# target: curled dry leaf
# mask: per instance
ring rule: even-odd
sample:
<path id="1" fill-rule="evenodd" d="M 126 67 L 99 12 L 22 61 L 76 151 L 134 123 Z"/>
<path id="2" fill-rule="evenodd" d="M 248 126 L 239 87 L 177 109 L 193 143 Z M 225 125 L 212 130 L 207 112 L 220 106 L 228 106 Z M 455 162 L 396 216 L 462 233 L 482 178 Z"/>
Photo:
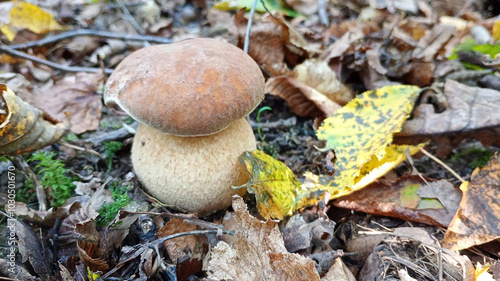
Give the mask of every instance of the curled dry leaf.
<path id="1" fill-rule="evenodd" d="M 330 116 L 343 105 L 353 98 L 353 93 L 337 79 L 336 73 L 330 68 L 326 62 L 315 59 L 309 59 L 294 68 L 293 73 L 293 77 L 280 77 L 270 78 L 266 84 L 266 91 L 273 95 L 277 95 L 286 100 L 294 113 L 301 116 L 316 117 L 324 118 Z"/>
<path id="2" fill-rule="evenodd" d="M 198 258 L 200 262 L 201 262 L 201 255 L 197 257 L 191 256 L 197 247 L 199 248 L 203 243 L 207 240 L 205 236 L 189 235 L 190 236 L 185 236 L 174 239 L 167 240 L 163 242 L 167 251 L 169 258 L 176 264 L 179 260 L 188 255 L 191 257 L 188 258 Z M 165 237 L 176 233 L 187 232 L 201 229 L 199 227 L 193 224 L 186 222 L 182 219 L 176 218 L 172 218 L 157 232 L 158 238 Z M 200 271 L 201 269 L 201 263 L 200 264 Z M 193 272 L 192 274 L 197 273 Z"/>
<path id="3" fill-rule="evenodd" d="M 263 66 L 269 71 L 272 76 L 276 76 L 288 74 L 288 67 L 294 67 L 300 58 L 308 58 L 319 52 L 308 45 L 305 39 L 295 30 L 281 17 L 277 15 L 273 16 L 269 15 L 263 17 L 261 22 L 254 25 L 250 35 L 250 41 L 248 53 L 258 64 Z M 244 16 L 244 10 L 235 15 L 235 24 L 237 29 L 238 45 L 243 46 L 246 30 L 248 20 Z"/>
<path id="4" fill-rule="evenodd" d="M 495 127 L 500 125 L 500 113 L 497 108 L 500 108 L 500 92 L 495 90 L 468 86 L 452 80 L 447 80 L 445 84 L 444 93 L 448 104 L 448 108 L 444 112 L 436 113 L 432 104 L 421 104 L 415 109 L 413 119 L 408 121 L 404 124 L 402 132 L 397 136 L 434 135 L 448 133 L 464 132 L 491 127 Z"/>
<path id="5" fill-rule="evenodd" d="M 500 198 L 500 157 L 497 152 L 490 160 L 486 166 L 481 169 L 477 168 L 472 174 L 470 183 L 466 182 L 460 186 L 464 193 L 460 206 L 447 231 L 442 245 L 454 251 L 457 251 L 496 240 L 500 238 L 500 206 L 498 198 Z"/>
<path id="6" fill-rule="evenodd" d="M 337 110 L 341 108 L 340 105 L 330 100 L 325 96 L 323 94 L 299 81 L 292 77 L 277 77 L 275 78 L 270 78 L 266 83 L 266 92 L 268 92 L 272 95 L 278 96 L 286 100 L 292 111 L 299 116 L 304 116 L 316 118 L 318 117 L 322 118 L 330 116 Z"/>
<path id="7" fill-rule="evenodd" d="M 314 262 L 300 255 L 288 253 L 284 245 L 283 239 L 279 230 L 276 222 L 270 220 L 263 222 L 252 216 L 248 213 L 247 208 L 242 198 L 238 196 L 233 196 L 233 208 L 235 212 L 232 215 L 232 224 L 236 233 L 231 244 L 221 241 L 212 251 L 208 269 L 209 278 L 214 278 L 228 280 L 260 280 L 264 278 L 268 280 L 306 280 L 308 281 L 319 280 L 319 276 L 316 272 Z"/>
<path id="8" fill-rule="evenodd" d="M 102 108 L 102 97 L 96 93 L 99 87 L 104 82 L 104 74 L 101 72 L 97 73 L 79 73 L 75 75 L 66 76 L 60 81 L 50 88 L 45 88 L 36 90 L 34 95 L 30 97 L 33 101 L 33 105 L 40 108 L 55 118 L 61 120 L 65 120 L 69 119 L 69 128 L 73 133 L 78 134 L 97 129 L 100 121 Z"/>
<path id="9" fill-rule="evenodd" d="M 4 84 L 0 84 L 0 155 L 14 155 L 34 151 L 40 149 L 57 141 L 64 136 L 66 132 L 66 128 L 64 124 L 55 122 L 38 109 L 25 102 L 13 92 Z"/>

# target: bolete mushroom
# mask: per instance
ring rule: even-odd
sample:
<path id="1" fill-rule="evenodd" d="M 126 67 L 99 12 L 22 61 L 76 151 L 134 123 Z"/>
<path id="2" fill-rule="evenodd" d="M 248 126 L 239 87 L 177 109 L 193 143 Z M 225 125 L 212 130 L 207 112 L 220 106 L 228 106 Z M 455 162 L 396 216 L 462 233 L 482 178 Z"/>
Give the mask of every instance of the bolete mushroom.
<path id="1" fill-rule="evenodd" d="M 186 211 L 204 214 L 230 206 L 232 194 L 242 194 L 246 191 L 232 189 L 232 185 L 242 185 L 248 181 L 248 175 L 238 160 L 238 156 L 246 150 L 253 150 L 257 147 L 252 129 L 245 118 L 264 98 L 264 78 L 260 69 L 253 59 L 233 45 L 214 39 L 190 39 L 179 43 L 152 46 L 138 50 L 127 57 L 119 64 L 108 80 L 103 98 L 108 106 L 116 104 L 131 116 L 140 122 L 132 148 L 132 161 L 135 172 L 147 191 L 161 201 Z"/>

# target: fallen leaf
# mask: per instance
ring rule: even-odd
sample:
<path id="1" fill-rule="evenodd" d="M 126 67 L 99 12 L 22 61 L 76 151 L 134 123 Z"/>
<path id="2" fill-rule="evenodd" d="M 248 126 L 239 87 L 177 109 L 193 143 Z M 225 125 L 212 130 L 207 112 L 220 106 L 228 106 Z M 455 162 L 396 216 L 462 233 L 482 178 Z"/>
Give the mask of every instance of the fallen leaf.
<path id="1" fill-rule="evenodd" d="M 282 236 L 275 221 L 270 220 L 263 222 L 253 217 L 248 213 L 247 208 L 242 198 L 238 196 L 233 196 L 233 204 L 236 242 L 231 245 L 223 241 L 219 242 L 212 250 L 208 268 L 208 277 L 212 278 L 230 280 L 259 280 L 263 279 L 270 280 L 302 280 L 306 281 L 319 280 L 319 277 L 315 270 L 314 262 L 298 254 L 294 254 L 288 253 L 284 245 Z"/>
<path id="2" fill-rule="evenodd" d="M 456 30 L 455 27 L 439 24 L 433 26 L 433 28 L 426 31 L 424 36 L 418 41 L 417 45 L 413 51 L 412 57 L 415 59 L 420 59 L 426 62 L 431 62 L 436 56 L 440 50 L 448 41 L 455 33 Z"/>
<path id="3" fill-rule="evenodd" d="M 500 197 L 500 158 L 498 153 L 495 153 L 486 166 L 480 169 L 478 168 L 472 173 L 470 182 L 464 182 L 461 187 L 464 193 L 460 206 L 448 228 L 443 241 L 443 246 L 452 250 L 457 251 L 486 243 L 500 238 L 500 204 L 498 200 Z"/>
<path id="4" fill-rule="evenodd" d="M 29 261 L 35 272 L 41 277 L 47 280 L 51 274 L 52 269 L 51 266 L 49 253 L 43 245 L 39 237 L 29 225 L 17 220 L 14 220 L 15 227 L 14 225 L 15 232 L 19 239 L 18 244 L 18 250 L 22 257 L 22 263 Z"/>
<path id="5" fill-rule="evenodd" d="M 444 227 L 448 226 L 456 211 L 461 198 L 461 192 L 446 180 L 440 180 L 434 181 L 426 179 L 430 187 L 418 176 L 404 176 L 393 182 L 385 180 L 380 180 L 369 185 L 363 189 L 333 201 L 335 206 L 377 215 L 396 217 L 408 221 L 423 223 Z M 436 206 L 431 205 L 428 203 L 436 203 Z"/>
<path id="6" fill-rule="evenodd" d="M 294 17 L 299 16 L 297 12 L 283 5 L 281 1 L 271 0 L 265 0 L 257 2 L 256 6 L 255 11 L 262 13 L 266 13 L 266 7 L 270 11 L 277 11 L 281 12 L 290 17 Z M 252 0 L 221 0 L 214 3 L 214 8 L 225 11 L 245 9 L 249 12 L 254 1 Z"/>
<path id="7" fill-rule="evenodd" d="M 190 235 L 189 236 L 185 236 L 174 239 L 167 240 L 163 242 L 167 251 L 169 258 L 176 264 L 182 258 L 189 255 L 189 258 L 196 258 L 192 256 L 195 252 L 196 248 L 201 246 L 206 240 L 206 236 Z M 196 225 L 186 222 L 182 219 L 172 218 L 159 230 L 157 234 L 158 238 L 165 237 L 177 233 L 192 231 L 200 229 Z M 196 272 L 191 273 L 195 274 Z"/>
<path id="8" fill-rule="evenodd" d="M 356 281 L 356 279 L 349 269 L 343 262 L 341 258 L 336 258 L 333 264 L 326 274 L 322 279 L 321 277 L 321 281 Z"/>
<path id="9" fill-rule="evenodd" d="M 101 72 L 96 74 L 84 73 L 79 73 L 75 75 L 67 75 L 60 81 L 50 88 L 37 89 L 32 97 L 33 105 L 40 108 L 55 118 L 62 120 L 69 120 L 69 128 L 73 133 L 78 134 L 98 129 L 101 116 L 102 104 L 102 97 L 97 94 L 98 89 L 104 80 L 104 74 Z M 66 114 L 70 115 L 67 118 Z"/>
<path id="10" fill-rule="evenodd" d="M 398 85 L 384 87 L 374 91 L 368 91 L 360 95 L 335 113 L 332 117 L 325 119 L 323 124 L 317 131 L 318 140 L 326 140 L 326 147 L 335 150 L 336 159 L 335 164 L 335 176 L 320 176 L 317 182 L 323 185 L 322 189 L 327 190 L 335 196 L 340 193 L 345 194 L 365 186 L 394 167 L 406 158 L 404 152 L 408 148 L 411 154 L 417 152 L 415 147 L 389 145 L 392 141 L 394 133 L 400 131 L 401 127 L 409 115 L 420 91 L 419 87 Z"/>
<path id="11" fill-rule="evenodd" d="M 316 118 L 322 118 L 330 116 L 337 110 L 341 108 L 341 106 L 328 98 L 324 95 L 313 88 L 308 86 L 292 77 L 276 77 L 274 78 L 270 78 L 266 83 L 266 92 L 280 97 L 286 100 L 292 111 L 297 115 Z"/>
<path id="12" fill-rule="evenodd" d="M 65 135 L 66 131 L 66 126 L 62 123 L 56 123 L 42 112 L 38 109 L 25 102 L 18 96 L 3 84 L 0 84 L 0 92 L 2 93 L 0 97 L 0 155 L 14 155 L 34 151 L 40 149 L 57 141 Z"/>
<path id="13" fill-rule="evenodd" d="M 351 48 L 353 43 L 363 38 L 364 35 L 361 29 L 357 28 L 352 30 L 351 30 L 346 33 L 339 39 L 332 44 L 322 53 L 320 57 L 322 61 L 328 62 L 334 58 L 340 57 L 350 48 Z"/>
<path id="14" fill-rule="evenodd" d="M 16 35 L 19 30 L 26 29 L 38 34 L 44 34 L 51 31 L 63 30 L 64 28 L 54 19 L 52 15 L 46 12 L 37 6 L 26 2 L 16 1 L 9 13 L 9 19 L 8 23 L 1 26 L 0 30 L 6 37 L 10 41 L 14 40 Z"/>
<path id="15" fill-rule="evenodd" d="M 277 76 L 289 74 L 289 67 L 293 68 L 297 64 L 301 58 L 308 58 L 320 52 L 314 48 L 310 47 L 306 40 L 279 15 L 267 15 L 262 18 L 260 22 L 254 25 L 251 32 L 248 53 L 258 64 L 263 66 L 269 71 L 272 76 Z M 248 20 L 244 17 L 244 13 L 239 12 L 235 16 L 236 33 L 238 37 L 238 46 L 243 46 Z"/>
<path id="16" fill-rule="evenodd" d="M 291 170 L 283 163 L 275 159 L 261 151 L 256 150 L 252 152 L 246 152 L 239 157 L 240 161 L 245 167 L 250 176 L 250 180 L 246 184 L 240 187 L 246 187 L 249 193 L 255 194 L 257 201 L 257 207 L 261 215 L 265 218 L 274 218 L 281 219 L 286 215 L 291 215 L 294 211 L 303 207 L 311 203 L 310 196 L 311 190 L 301 187 L 301 184 Z"/>
<path id="17" fill-rule="evenodd" d="M 414 136 L 418 135 L 423 136 L 434 135 L 448 133 L 466 132 L 500 125 L 500 112 L 496 109 L 500 107 L 500 92 L 495 90 L 468 86 L 452 80 L 447 80 L 445 84 L 444 93 L 448 107 L 444 112 L 439 113 L 435 112 L 433 104 L 421 104 L 415 109 L 413 119 L 409 120 L 403 125 L 403 131 L 396 136 Z"/>

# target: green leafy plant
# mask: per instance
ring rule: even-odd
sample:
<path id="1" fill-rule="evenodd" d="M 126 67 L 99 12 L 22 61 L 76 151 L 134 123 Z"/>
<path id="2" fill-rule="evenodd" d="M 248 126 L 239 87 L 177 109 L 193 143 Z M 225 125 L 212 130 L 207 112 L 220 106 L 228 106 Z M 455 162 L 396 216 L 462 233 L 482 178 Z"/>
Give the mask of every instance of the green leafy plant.
<path id="1" fill-rule="evenodd" d="M 36 201 L 36 195 L 35 184 L 31 177 L 26 176 L 23 186 L 16 195 L 16 201 L 24 202 L 26 203 L 30 203 Z"/>
<path id="2" fill-rule="evenodd" d="M 116 155 L 116 152 L 121 149 L 122 145 L 122 143 L 115 141 L 111 141 L 107 142 L 104 142 L 104 151 L 106 156 L 106 162 L 108 170 L 110 170 L 112 167 L 112 163 L 113 159 Z"/>
<path id="3" fill-rule="evenodd" d="M 58 207 L 62 205 L 67 199 L 71 197 L 72 192 L 75 188 L 75 186 L 72 182 L 71 178 L 65 175 L 66 171 L 64 163 L 58 159 L 53 158 L 57 155 L 53 152 L 49 153 L 45 152 L 35 152 L 29 160 L 29 162 L 36 161 L 40 162 L 35 166 L 35 170 L 37 170 L 37 174 L 42 176 L 41 183 L 44 188 L 51 188 L 52 206 Z"/>
<path id="4" fill-rule="evenodd" d="M 107 225 L 112 222 L 120 210 L 122 208 L 129 204 L 130 198 L 127 193 L 130 188 L 127 186 L 121 186 L 117 181 L 110 183 L 110 188 L 114 202 L 108 204 L 107 205 L 105 201 L 99 210 L 99 215 L 97 221 L 97 225 L 102 226 Z M 121 223 L 120 220 L 117 224 Z"/>

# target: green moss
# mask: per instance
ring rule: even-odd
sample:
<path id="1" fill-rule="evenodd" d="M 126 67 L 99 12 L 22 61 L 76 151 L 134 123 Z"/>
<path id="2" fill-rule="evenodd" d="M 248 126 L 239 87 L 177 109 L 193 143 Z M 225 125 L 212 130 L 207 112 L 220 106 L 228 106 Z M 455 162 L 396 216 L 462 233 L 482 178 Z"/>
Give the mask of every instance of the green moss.
<path id="1" fill-rule="evenodd" d="M 113 141 L 103 142 L 105 155 L 106 159 L 106 164 L 109 171 L 112 167 L 112 163 L 113 159 L 116 155 L 116 152 L 121 149 L 122 145 L 122 143 L 115 141 Z"/>
<path id="2" fill-rule="evenodd" d="M 69 142 L 73 141 L 78 140 L 78 136 L 75 134 L 71 132 L 67 133 L 63 138 L 63 140 Z"/>
<path id="3" fill-rule="evenodd" d="M 49 153 L 35 152 L 28 161 L 29 162 L 38 161 L 39 163 L 34 167 L 40 177 L 41 175 L 41 185 L 45 188 L 51 188 L 52 190 L 51 194 L 52 200 L 51 199 L 52 206 L 57 207 L 63 205 L 66 199 L 70 198 L 75 187 L 70 177 L 66 176 L 66 171 L 64 163 L 58 159 L 53 158 L 57 155 L 53 152 Z"/>
<path id="4" fill-rule="evenodd" d="M 117 181 L 110 183 L 110 188 L 114 202 L 108 204 L 107 205 L 105 201 L 99 210 L 99 215 L 97 219 L 97 225 L 102 226 L 107 225 L 111 223 L 122 208 L 129 204 L 131 198 L 127 195 L 129 188 L 128 186 L 121 186 Z M 120 220 L 117 224 L 121 223 Z"/>
<path id="5" fill-rule="evenodd" d="M 450 161 L 455 162 L 461 159 L 469 160 L 467 166 L 473 169 L 480 168 L 486 165 L 486 164 L 494 154 L 494 151 L 484 148 L 474 147 L 470 147 L 454 155 L 450 159 Z"/>

